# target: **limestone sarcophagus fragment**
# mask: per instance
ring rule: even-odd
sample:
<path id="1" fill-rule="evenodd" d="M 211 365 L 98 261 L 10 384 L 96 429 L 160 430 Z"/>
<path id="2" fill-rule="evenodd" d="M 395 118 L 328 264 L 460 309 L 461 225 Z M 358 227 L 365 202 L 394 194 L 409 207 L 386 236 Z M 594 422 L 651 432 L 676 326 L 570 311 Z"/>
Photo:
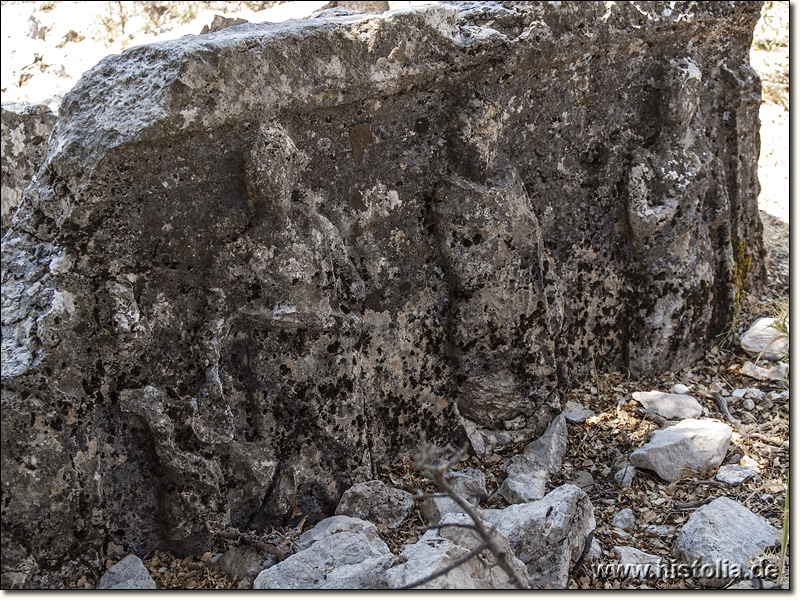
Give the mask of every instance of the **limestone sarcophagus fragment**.
<path id="1" fill-rule="evenodd" d="M 540 434 L 560 409 L 559 391 L 592 365 L 627 366 L 639 374 L 679 367 L 699 357 L 730 320 L 739 290 L 761 283 L 763 254 L 756 206 L 759 82 L 746 60 L 759 3 L 439 3 L 401 11 L 232 27 L 216 33 L 131 49 L 102 61 L 64 98 L 45 161 L 2 240 L 3 583 L 48 586 L 101 559 L 111 541 L 141 554 L 155 545 L 182 553 L 207 548 L 206 519 L 239 527 L 264 525 L 296 510 L 316 518 L 332 514 L 340 496 L 354 481 L 372 479 L 378 465 L 416 448 L 422 434 L 436 443 Z"/>

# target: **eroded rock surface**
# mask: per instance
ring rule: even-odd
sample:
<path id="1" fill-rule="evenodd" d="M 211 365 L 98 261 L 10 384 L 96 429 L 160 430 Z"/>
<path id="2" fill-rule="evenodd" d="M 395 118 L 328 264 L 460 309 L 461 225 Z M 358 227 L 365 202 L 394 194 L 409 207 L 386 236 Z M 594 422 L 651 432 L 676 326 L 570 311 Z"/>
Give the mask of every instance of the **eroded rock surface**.
<path id="1" fill-rule="evenodd" d="M 47 152 L 47 143 L 57 117 L 50 106 L 42 104 L 9 103 L 2 105 L 0 124 L 0 147 L 2 182 L 0 206 L 0 235 L 4 234 L 10 225 L 11 217 L 21 202 L 24 190 L 43 163 Z"/>
<path id="2" fill-rule="evenodd" d="M 378 524 L 384 523 L 390 528 L 396 528 L 411 512 L 413 504 L 412 494 L 405 491 L 389 486 L 378 480 L 375 480 L 356 484 L 345 492 L 336 508 L 336 515 L 346 515 L 366 520 Z"/>
<path id="3" fill-rule="evenodd" d="M 63 99 L 44 165 L 24 197 L 2 244 L 2 382 L 3 586 L 57 587 L 102 559 L 108 543 L 142 555 L 154 546 L 180 553 L 206 550 L 211 540 L 202 519 L 248 529 L 280 522 L 296 510 L 315 521 L 332 514 L 343 492 L 355 482 L 373 479 L 377 465 L 417 449 L 422 432 L 432 444 L 463 444 L 468 430 L 489 441 L 539 436 L 561 409 L 560 390 L 598 358 L 642 373 L 687 365 L 725 328 L 741 289 L 759 285 L 763 275 L 761 232 L 756 209 L 759 82 L 746 59 L 758 4 L 726 2 L 696 5 L 597 3 L 439 4 L 398 11 L 272 24 L 242 24 L 222 31 L 131 49 L 103 60 Z"/>

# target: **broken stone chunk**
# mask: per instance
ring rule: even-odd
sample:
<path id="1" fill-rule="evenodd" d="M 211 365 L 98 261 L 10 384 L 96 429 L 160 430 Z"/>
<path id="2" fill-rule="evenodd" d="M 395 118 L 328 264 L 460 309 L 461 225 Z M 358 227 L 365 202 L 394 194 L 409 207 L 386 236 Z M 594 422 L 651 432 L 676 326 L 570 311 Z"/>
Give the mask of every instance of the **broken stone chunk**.
<path id="1" fill-rule="evenodd" d="M 646 445 L 632 453 L 629 459 L 630 463 L 638 468 L 655 471 L 663 480 L 672 481 L 688 475 L 719 466 L 723 461 L 728 448 L 733 430 L 726 424 L 716 421 L 707 420 L 685 419 L 676 425 L 654 432 Z"/>
<path id="2" fill-rule="evenodd" d="M 375 587 L 380 576 L 394 561 L 395 557 L 384 542 L 380 538 L 374 525 L 366 521 L 346 516 L 336 516 L 322 521 L 301 536 L 301 550 L 275 565 L 259 573 L 254 582 L 253 589 L 362 589 Z"/>
<path id="3" fill-rule="evenodd" d="M 548 474 L 558 472 L 561 468 L 562 460 L 567 448 L 567 430 L 565 418 L 562 412 L 556 417 L 542 436 L 527 446 L 521 454 L 513 457 L 510 464 L 506 470 L 508 476 L 498 490 L 499 494 L 512 504 L 540 500 L 545 494 Z"/>
<path id="4" fill-rule="evenodd" d="M 619 564 L 628 568 L 628 573 L 633 577 L 644 579 L 651 577 L 657 577 L 659 573 L 659 567 L 663 561 L 661 557 L 641 551 L 639 549 L 627 546 L 615 546 L 613 549 L 619 560 Z"/>
<path id="5" fill-rule="evenodd" d="M 140 559 L 132 553 L 124 558 L 107 570 L 100 579 L 97 589 L 114 589 L 118 590 L 127 589 L 156 589 L 156 585 L 149 572 Z"/>
<path id="6" fill-rule="evenodd" d="M 548 472 L 540 466 L 538 462 L 523 455 L 516 455 L 507 469 L 508 475 L 499 488 L 498 493 L 510 503 L 514 504 L 535 501 L 544 497 L 548 478 Z"/>
<path id="7" fill-rule="evenodd" d="M 680 394 L 665 393 L 653 390 L 648 392 L 635 392 L 631 395 L 647 410 L 653 411 L 666 419 L 675 419 L 698 418 L 702 413 L 702 407 L 696 399 L 690 395 Z"/>
<path id="8" fill-rule="evenodd" d="M 527 567 L 529 583 L 532 588 L 550 587 L 561 590 L 566 587 L 570 570 L 584 552 L 588 535 L 596 526 L 593 507 L 586 493 L 574 485 L 565 484 L 553 490 L 539 501 L 512 505 L 502 510 L 490 509 L 481 511 L 482 517 L 497 526 L 508 538 L 514 553 Z"/>
<path id="9" fill-rule="evenodd" d="M 613 526 L 628 532 L 632 531 L 635 527 L 636 523 L 636 518 L 632 509 L 628 508 L 624 508 L 617 513 L 613 518 L 611 524 Z"/>
<path id="10" fill-rule="evenodd" d="M 749 377 L 762 381 L 780 381 L 786 379 L 788 372 L 788 364 L 781 362 L 777 365 L 773 366 L 768 369 L 763 367 L 758 366 L 748 361 L 741 366 L 741 373 Z"/>
<path id="11" fill-rule="evenodd" d="M 626 488 L 630 487 L 637 472 L 637 469 L 629 463 L 626 463 L 622 468 L 615 473 L 614 479 L 622 488 Z"/>
<path id="12" fill-rule="evenodd" d="M 429 530 L 416 543 L 406 546 L 397 558 L 396 565 L 389 569 L 381 576 L 380 587 L 395 589 L 415 582 L 451 564 L 467 554 L 482 541 L 474 530 L 463 527 L 447 527 L 440 530 Z M 486 563 L 476 556 L 444 574 L 414 589 L 514 589 L 514 585 L 502 568 L 496 565 L 488 568 Z M 527 571 L 525 566 L 515 555 L 513 548 L 505 534 L 496 529 L 492 539 L 506 556 L 507 562 L 522 583 L 527 583 Z M 454 514 L 449 517 L 448 522 L 471 525 L 472 521 L 466 514 Z M 484 523 L 487 530 L 492 526 Z"/>
<path id="13" fill-rule="evenodd" d="M 379 480 L 374 480 L 356 484 L 347 490 L 343 495 L 335 511 L 337 515 L 346 515 L 366 520 L 378 524 L 384 523 L 390 528 L 397 528 L 411 512 L 413 504 L 412 494 L 390 486 Z"/>
<path id="14" fill-rule="evenodd" d="M 715 477 L 718 480 L 727 483 L 737 485 L 743 483 L 758 474 L 758 470 L 754 466 L 731 465 L 725 465 L 720 467 Z"/>
<path id="15" fill-rule="evenodd" d="M 572 401 L 568 401 L 565 406 L 563 413 L 566 419 L 575 422 L 582 422 L 594 415 L 593 411 L 584 408 L 582 404 Z"/>
<path id="16" fill-rule="evenodd" d="M 448 471 L 445 476 L 445 480 L 452 487 L 453 491 L 473 505 L 477 505 L 488 497 L 484 473 L 476 469 L 468 468 L 460 471 Z M 426 498 L 423 502 L 421 512 L 427 523 L 438 523 L 446 514 L 463 512 L 462 508 L 453 500 L 448 497 L 436 497 L 434 498 Z"/>
<path id="17" fill-rule="evenodd" d="M 772 318 L 758 318 L 740 338 L 740 345 L 745 352 L 752 357 L 760 357 L 772 361 L 784 360 L 788 354 L 789 348 L 789 337 L 774 327 L 776 320 Z"/>
<path id="18" fill-rule="evenodd" d="M 780 532 L 774 527 L 741 504 L 726 497 L 721 497 L 695 511 L 681 529 L 676 538 L 672 553 L 677 559 L 685 564 L 699 564 L 702 570 L 698 574 L 703 585 L 718 588 L 741 576 L 749 576 L 748 560 L 780 542 Z"/>

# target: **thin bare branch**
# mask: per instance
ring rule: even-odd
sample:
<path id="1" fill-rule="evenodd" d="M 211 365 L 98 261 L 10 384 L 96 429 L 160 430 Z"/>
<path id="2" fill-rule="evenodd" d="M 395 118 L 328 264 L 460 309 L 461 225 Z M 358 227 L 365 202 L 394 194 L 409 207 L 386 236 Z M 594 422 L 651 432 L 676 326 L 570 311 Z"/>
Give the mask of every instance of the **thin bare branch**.
<path id="1" fill-rule="evenodd" d="M 510 581 L 519 589 L 527 589 L 527 585 L 513 569 L 508 562 L 504 553 L 493 539 L 493 535 L 496 529 L 496 524 L 487 530 L 475 507 L 457 493 L 447 481 L 445 476 L 448 470 L 459 462 L 466 454 L 468 446 L 466 445 L 458 451 L 447 461 L 437 465 L 431 449 L 427 444 L 423 443 L 416 462 L 417 466 L 451 499 L 469 516 L 473 523 L 471 527 L 480 537 L 483 541 L 477 548 L 487 549 L 494 555 L 498 564 L 508 576 Z M 442 572 L 446 573 L 455 567 L 449 564 L 448 569 Z M 435 576 L 430 576 L 424 581 L 430 581 Z M 456 563 L 461 564 L 467 560 L 461 560 Z M 420 581 L 413 585 L 421 585 Z"/>
<path id="2" fill-rule="evenodd" d="M 231 532 L 220 529 L 216 527 L 206 520 L 204 524 L 209 533 L 215 536 L 236 541 L 242 541 L 252 546 L 261 551 L 276 556 L 280 562 L 285 559 L 289 554 L 280 547 L 262 540 L 256 536 L 248 533 L 239 531 Z"/>

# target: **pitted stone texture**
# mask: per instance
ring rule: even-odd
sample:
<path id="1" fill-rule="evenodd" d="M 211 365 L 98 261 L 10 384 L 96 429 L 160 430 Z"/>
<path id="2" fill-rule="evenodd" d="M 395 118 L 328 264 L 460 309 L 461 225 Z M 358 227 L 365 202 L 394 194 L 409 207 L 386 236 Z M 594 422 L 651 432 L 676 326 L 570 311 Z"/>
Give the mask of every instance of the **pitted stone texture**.
<path id="1" fill-rule="evenodd" d="M 758 318 L 740 338 L 740 345 L 747 354 L 753 357 L 761 357 L 767 360 L 774 361 L 785 360 L 789 350 L 789 338 L 787 334 L 782 333 L 774 326 L 776 322 L 774 318 Z"/>
<path id="2" fill-rule="evenodd" d="M 516 555 L 527 567 L 529 584 L 533 589 L 545 586 L 561 589 L 566 587 L 570 570 L 583 553 L 588 534 L 596 528 L 593 507 L 585 492 L 573 485 L 564 485 L 557 488 L 538 501 L 524 504 L 515 504 L 502 510 L 490 509 L 480 512 L 483 518 L 497 526 L 499 530 L 506 535 Z"/>
<path id="3" fill-rule="evenodd" d="M 2 105 L 2 117 L 0 121 L 0 171 L 2 179 L 0 194 L 0 236 L 4 235 L 10 224 L 11 218 L 22 200 L 23 192 L 44 161 L 47 151 L 47 143 L 56 120 L 56 115 L 49 106 L 42 104 L 9 103 Z"/>
<path id="4" fill-rule="evenodd" d="M 695 511 L 678 533 L 671 553 L 680 561 L 686 564 L 698 563 L 702 565 L 712 565 L 724 562 L 731 565 L 740 565 L 743 569 L 747 569 L 749 560 L 762 553 L 767 548 L 780 543 L 780 532 L 766 521 L 739 503 L 726 497 L 721 497 Z M 700 577 L 701 583 L 711 587 L 722 587 L 731 581 L 722 572 L 710 577 Z"/>
<path id="5" fill-rule="evenodd" d="M 304 548 L 277 564 L 259 573 L 253 584 L 254 589 L 361 589 L 375 587 L 381 573 L 391 566 L 395 557 L 380 538 L 374 525 L 363 520 L 346 517 L 333 517 L 323 521 L 314 528 L 300 536 Z"/>
<path id="6" fill-rule="evenodd" d="M 100 579 L 98 589 L 118 590 L 129 589 L 156 589 L 155 583 L 148 571 L 142 562 L 137 556 L 130 554 L 121 560 L 106 571 Z"/>
<path id="7" fill-rule="evenodd" d="M 244 23 L 215 33 L 137 47 L 102 60 L 63 98 L 45 161 L 23 198 L 2 244 L 2 396 L 3 576 L 28 587 L 56 587 L 77 579 L 109 542 L 142 554 L 154 546 L 180 553 L 206 551 L 212 542 L 203 519 L 237 527 L 279 525 L 295 508 L 315 521 L 331 514 L 345 489 L 376 476 L 373 467 L 417 451 L 421 435 L 437 446 L 464 444 L 468 420 L 495 440 L 536 439 L 560 412 L 563 387 L 598 357 L 641 373 L 679 368 L 702 355 L 734 311 L 736 260 L 750 259 L 747 284 L 755 291 L 764 274 L 757 205 L 759 81 L 746 62 L 759 5 L 723 2 L 706 4 L 554 3 L 434 4 L 396 11 L 269 24 Z"/>
<path id="8" fill-rule="evenodd" d="M 413 505 L 412 495 L 406 491 L 391 487 L 379 480 L 374 480 L 360 483 L 348 489 L 343 495 L 336 509 L 336 515 L 346 515 L 366 520 L 378 524 L 384 523 L 391 528 L 396 528 L 411 512 Z"/>
<path id="9" fill-rule="evenodd" d="M 712 468 L 719 466 L 725 458 L 733 430 L 724 423 L 708 420 L 686 419 L 676 425 L 654 432 L 649 442 L 632 453 L 629 460 L 636 468 L 653 470 L 663 479 L 671 481 Z"/>
<path id="10" fill-rule="evenodd" d="M 667 419 L 685 419 L 690 418 L 695 419 L 701 416 L 702 412 L 702 407 L 694 397 L 684 394 L 679 394 L 665 393 L 654 390 L 647 392 L 635 392 L 631 395 L 647 410 L 651 410 Z"/>

